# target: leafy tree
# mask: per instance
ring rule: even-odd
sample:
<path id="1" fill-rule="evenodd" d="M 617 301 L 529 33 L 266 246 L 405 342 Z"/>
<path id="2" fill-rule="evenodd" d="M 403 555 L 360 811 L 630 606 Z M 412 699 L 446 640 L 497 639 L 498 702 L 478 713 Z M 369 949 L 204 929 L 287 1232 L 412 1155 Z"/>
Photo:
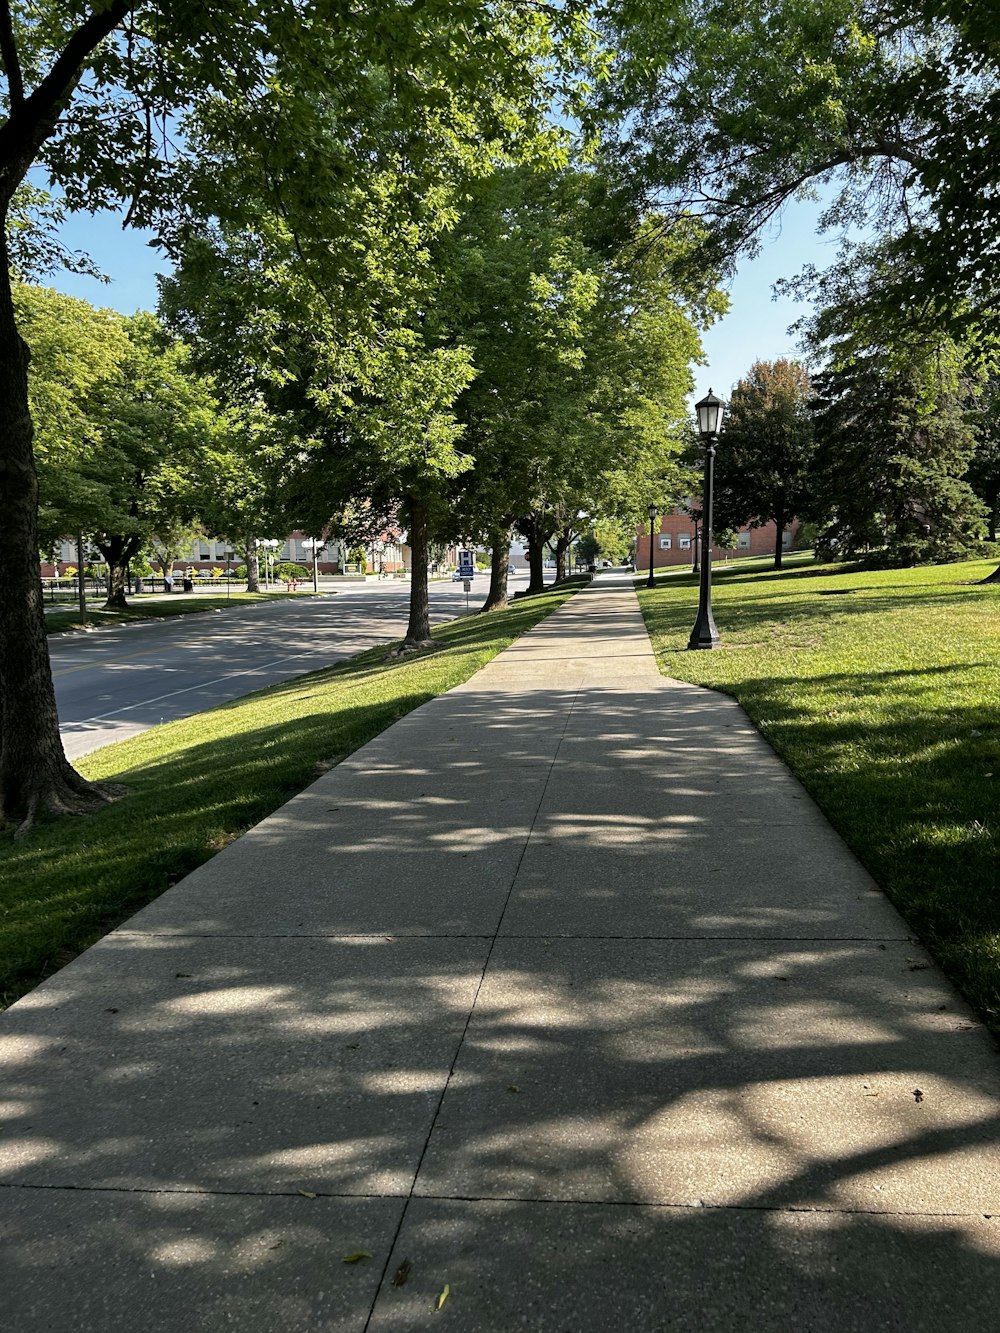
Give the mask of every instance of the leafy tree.
<path id="1" fill-rule="evenodd" d="M 816 378 L 815 424 L 817 447 L 812 481 L 813 515 L 825 523 L 817 549 L 844 558 L 875 552 L 886 563 L 910 565 L 923 560 L 948 560 L 960 557 L 983 532 L 984 508 L 964 478 L 976 445 L 975 434 L 965 412 L 968 391 L 962 377 L 962 358 L 952 343 L 912 350 L 908 365 L 875 349 L 859 354 L 850 362 Z"/>
<path id="2" fill-rule="evenodd" d="M 207 386 L 191 375 L 185 349 L 166 338 L 152 315 L 127 318 L 45 288 L 20 283 L 13 292 L 21 323 L 34 347 L 29 378 L 30 403 L 37 422 L 34 447 L 39 477 L 41 540 L 51 545 L 69 533 L 86 533 L 110 569 L 108 607 L 124 605 L 128 564 L 158 536 L 178 527 L 191 531 L 193 494 L 205 444 L 218 410 Z"/>
<path id="3" fill-rule="evenodd" d="M 100 450 L 99 423 L 104 398 L 130 352 L 126 321 L 117 312 L 95 309 L 88 303 L 30 283 L 17 283 L 12 292 L 19 323 L 32 348 L 29 400 L 35 427 L 35 452 L 40 488 L 39 537 L 42 547 L 49 549 L 68 533 L 92 532 L 102 525 L 104 497 L 99 486 L 80 465 Z"/>
<path id="4" fill-rule="evenodd" d="M 652 0 L 629 0 L 603 8 L 609 41 L 622 55 L 603 102 L 620 124 L 615 153 L 624 184 L 708 219 L 714 251 L 730 258 L 752 248 L 788 201 L 818 186 L 835 192 L 820 225 L 838 229 L 860 223 L 891 241 L 900 259 L 896 285 L 869 292 L 882 320 L 904 329 L 920 316 L 939 322 L 948 313 L 959 328 L 965 306 L 984 321 L 996 319 L 998 272 L 994 195 L 1000 175 L 998 65 L 992 7 L 949 0 L 793 0 L 696 0 L 664 9 Z M 839 264 L 850 267 L 851 256 L 847 246 Z"/>
<path id="5" fill-rule="evenodd" d="M 396 194 L 401 232 L 425 207 L 441 164 L 421 150 L 433 121 L 438 142 L 450 136 L 457 154 L 476 154 L 482 141 L 537 126 L 563 77 L 551 43 L 558 33 L 576 50 L 589 41 L 578 3 L 544 7 L 499 0 L 486 11 L 471 0 L 436 0 L 410 5 L 381 0 L 346 9 L 338 0 L 325 0 L 307 9 L 266 0 L 220 0 L 206 24 L 204 7 L 189 0 L 109 0 L 97 6 L 43 3 L 4 10 L 0 27 L 6 117 L 0 125 L 0 521 L 11 548 L 0 597 L 0 817 L 19 816 L 26 830 L 38 809 L 80 811 L 98 805 L 107 794 L 85 783 L 66 761 L 59 739 L 38 577 L 37 494 L 27 382 L 28 351 L 17 327 L 9 280 L 13 258 L 6 230 L 15 194 L 33 164 L 42 162 L 70 208 L 95 208 L 129 201 L 128 220 L 165 223 L 181 204 L 231 218 L 259 199 L 259 192 L 240 193 L 241 177 L 254 167 L 270 188 L 272 213 L 303 251 L 354 254 L 353 286 L 362 288 L 370 266 L 352 228 L 365 209 L 368 145 L 362 132 L 365 109 L 378 99 L 388 106 L 404 164 Z M 213 141 L 224 146 L 225 167 L 208 199 L 210 176 L 189 172 L 191 155 Z M 326 126 L 337 107 L 353 111 L 341 137 L 345 152 L 331 154 Z M 545 78 L 538 62 L 549 55 Z"/>
<path id="6" fill-rule="evenodd" d="M 761 526 L 772 520 L 776 526 L 774 569 L 781 569 L 784 528 L 800 511 L 807 498 L 813 442 L 813 425 L 809 410 L 811 390 L 808 373 L 796 362 L 781 359 L 772 363 L 757 361 L 732 390 L 723 439 L 718 451 L 715 515 L 718 528 Z"/>
<path id="7" fill-rule="evenodd" d="M 698 328 L 709 322 L 721 305 L 709 279 L 686 285 L 675 277 L 675 263 L 690 241 L 682 227 L 667 235 L 610 202 L 602 173 L 573 166 L 557 170 L 509 169 L 480 184 L 458 222 L 438 248 L 443 294 L 436 308 L 441 337 L 470 347 L 476 375 L 456 405 L 464 430 L 460 447 L 475 459 L 474 468 L 459 475 L 453 503 L 454 523 L 493 547 L 493 578 L 484 611 L 504 603 L 509 534 L 513 525 L 527 539 L 531 590 L 541 587 L 544 544 L 550 541 L 560 567 L 576 532 L 601 516 L 624 518 L 670 485 L 675 473 L 692 360 L 699 354 Z"/>
<path id="8" fill-rule="evenodd" d="M 126 575 L 130 561 L 149 545 L 158 530 L 190 525 L 196 514 L 200 476 L 218 416 L 218 405 L 206 383 L 191 373 L 187 348 L 166 338 L 154 316 L 142 313 L 125 321 L 129 347 L 113 379 L 107 380 L 99 409 L 94 416 L 98 445 L 79 461 L 79 470 L 100 498 L 101 509 L 91 530 L 94 541 L 109 566 L 108 609 L 125 606 Z"/>

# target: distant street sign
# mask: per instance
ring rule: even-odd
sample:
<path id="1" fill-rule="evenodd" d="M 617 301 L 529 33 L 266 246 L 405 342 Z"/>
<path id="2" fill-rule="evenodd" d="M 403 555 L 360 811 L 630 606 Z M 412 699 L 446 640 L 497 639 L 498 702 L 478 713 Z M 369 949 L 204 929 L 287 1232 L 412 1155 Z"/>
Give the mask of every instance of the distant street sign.
<path id="1" fill-rule="evenodd" d="M 458 571 L 461 577 L 465 580 L 471 579 L 474 575 L 475 571 L 475 551 L 467 549 L 460 549 L 458 552 Z"/>
<path id="2" fill-rule="evenodd" d="M 467 594 L 471 591 L 471 582 L 468 578 L 465 579 L 463 584 L 464 590 Z"/>

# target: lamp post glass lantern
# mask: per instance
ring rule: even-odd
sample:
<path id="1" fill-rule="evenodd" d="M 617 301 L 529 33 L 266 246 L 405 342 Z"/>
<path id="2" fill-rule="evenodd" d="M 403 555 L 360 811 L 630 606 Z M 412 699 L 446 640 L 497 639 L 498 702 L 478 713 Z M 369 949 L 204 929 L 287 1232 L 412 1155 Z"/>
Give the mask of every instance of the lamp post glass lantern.
<path id="1" fill-rule="evenodd" d="M 657 505 L 650 504 L 647 510 L 650 522 L 649 572 L 646 586 L 650 588 L 655 587 L 654 570 L 654 525 L 658 514 Z"/>
<path id="2" fill-rule="evenodd" d="M 722 422 L 724 403 L 710 391 L 708 395 L 695 405 L 699 431 L 705 451 L 701 525 L 701 560 L 698 615 L 689 640 L 689 649 L 713 649 L 719 645 L 720 637 L 711 611 L 711 570 L 713 535 L 713 495 L 715 451 Z"/>
<path id="3" fill-rule="evenodd" d="M 311 551 L 313 589 L 314 593 L 318 593 L 318 557 L 320 550 L 322 550 L 326 544 L 324 539 L 316 538 L 304 538 L 301 543 L 303 547 Z"/>
<path id="4" fill-rule="evenodd" d="M 283 544 L 277 539 L 258 539 L 258 546 L 263 547 L 265 551 L 265 588 L 267 589 L 273 581 L 273 569 L 276 552 Z"/>

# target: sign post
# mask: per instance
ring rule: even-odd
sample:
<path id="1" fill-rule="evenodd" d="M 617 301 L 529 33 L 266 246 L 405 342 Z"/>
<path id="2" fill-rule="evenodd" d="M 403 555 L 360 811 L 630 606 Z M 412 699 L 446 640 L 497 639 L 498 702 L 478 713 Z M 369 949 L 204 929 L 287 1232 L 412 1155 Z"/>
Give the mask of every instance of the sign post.
<path id="1" fill-rule="evenodd" d="M 475 572 L 475 552 L 470 549 L 458 549 L 458 572 L 463 582 L 467 605 L 467 613 L 469 609 L 469 595 L 471 588 L 471 582 Z"/>

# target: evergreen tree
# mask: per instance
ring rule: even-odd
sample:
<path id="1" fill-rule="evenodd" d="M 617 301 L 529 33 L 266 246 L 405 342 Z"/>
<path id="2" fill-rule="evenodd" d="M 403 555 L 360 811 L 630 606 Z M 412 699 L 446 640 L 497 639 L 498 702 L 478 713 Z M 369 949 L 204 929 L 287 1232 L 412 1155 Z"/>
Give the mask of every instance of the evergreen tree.
<path id="1" fill-rule="evenodd" d="M 935 347 L 912 348 L 907 361 L 874 348 L 858 354 L 853 360 L 816 378 L 814 414 L 817 447 L 812 477 L 812 517 L 823 525 L 817 549 L 835 557 L 850 558 L 872 553 L 882 562 L 903 565 L 960 558 L 984 532 L 984 506 L 965 479 L 977 438 L 965 410 L 969 391 L 962 377 L 962 357 L 953 344 L 944 341 Z"/>
<path id="2" fill-rule="evenodd" d="M 720 528 L 759 527 L 772 520 L 776 526 L 774 569 L 782 568 L 783 530 L 807 502 L 810 465 L 814 447 L 812 418 L 809 411 L 811 388 L 808 375 L 800 364 L 782 358 L 773 363 L 757 361 L 736 385 L 731 396 L 716 462 L 715 524 Z"/>

